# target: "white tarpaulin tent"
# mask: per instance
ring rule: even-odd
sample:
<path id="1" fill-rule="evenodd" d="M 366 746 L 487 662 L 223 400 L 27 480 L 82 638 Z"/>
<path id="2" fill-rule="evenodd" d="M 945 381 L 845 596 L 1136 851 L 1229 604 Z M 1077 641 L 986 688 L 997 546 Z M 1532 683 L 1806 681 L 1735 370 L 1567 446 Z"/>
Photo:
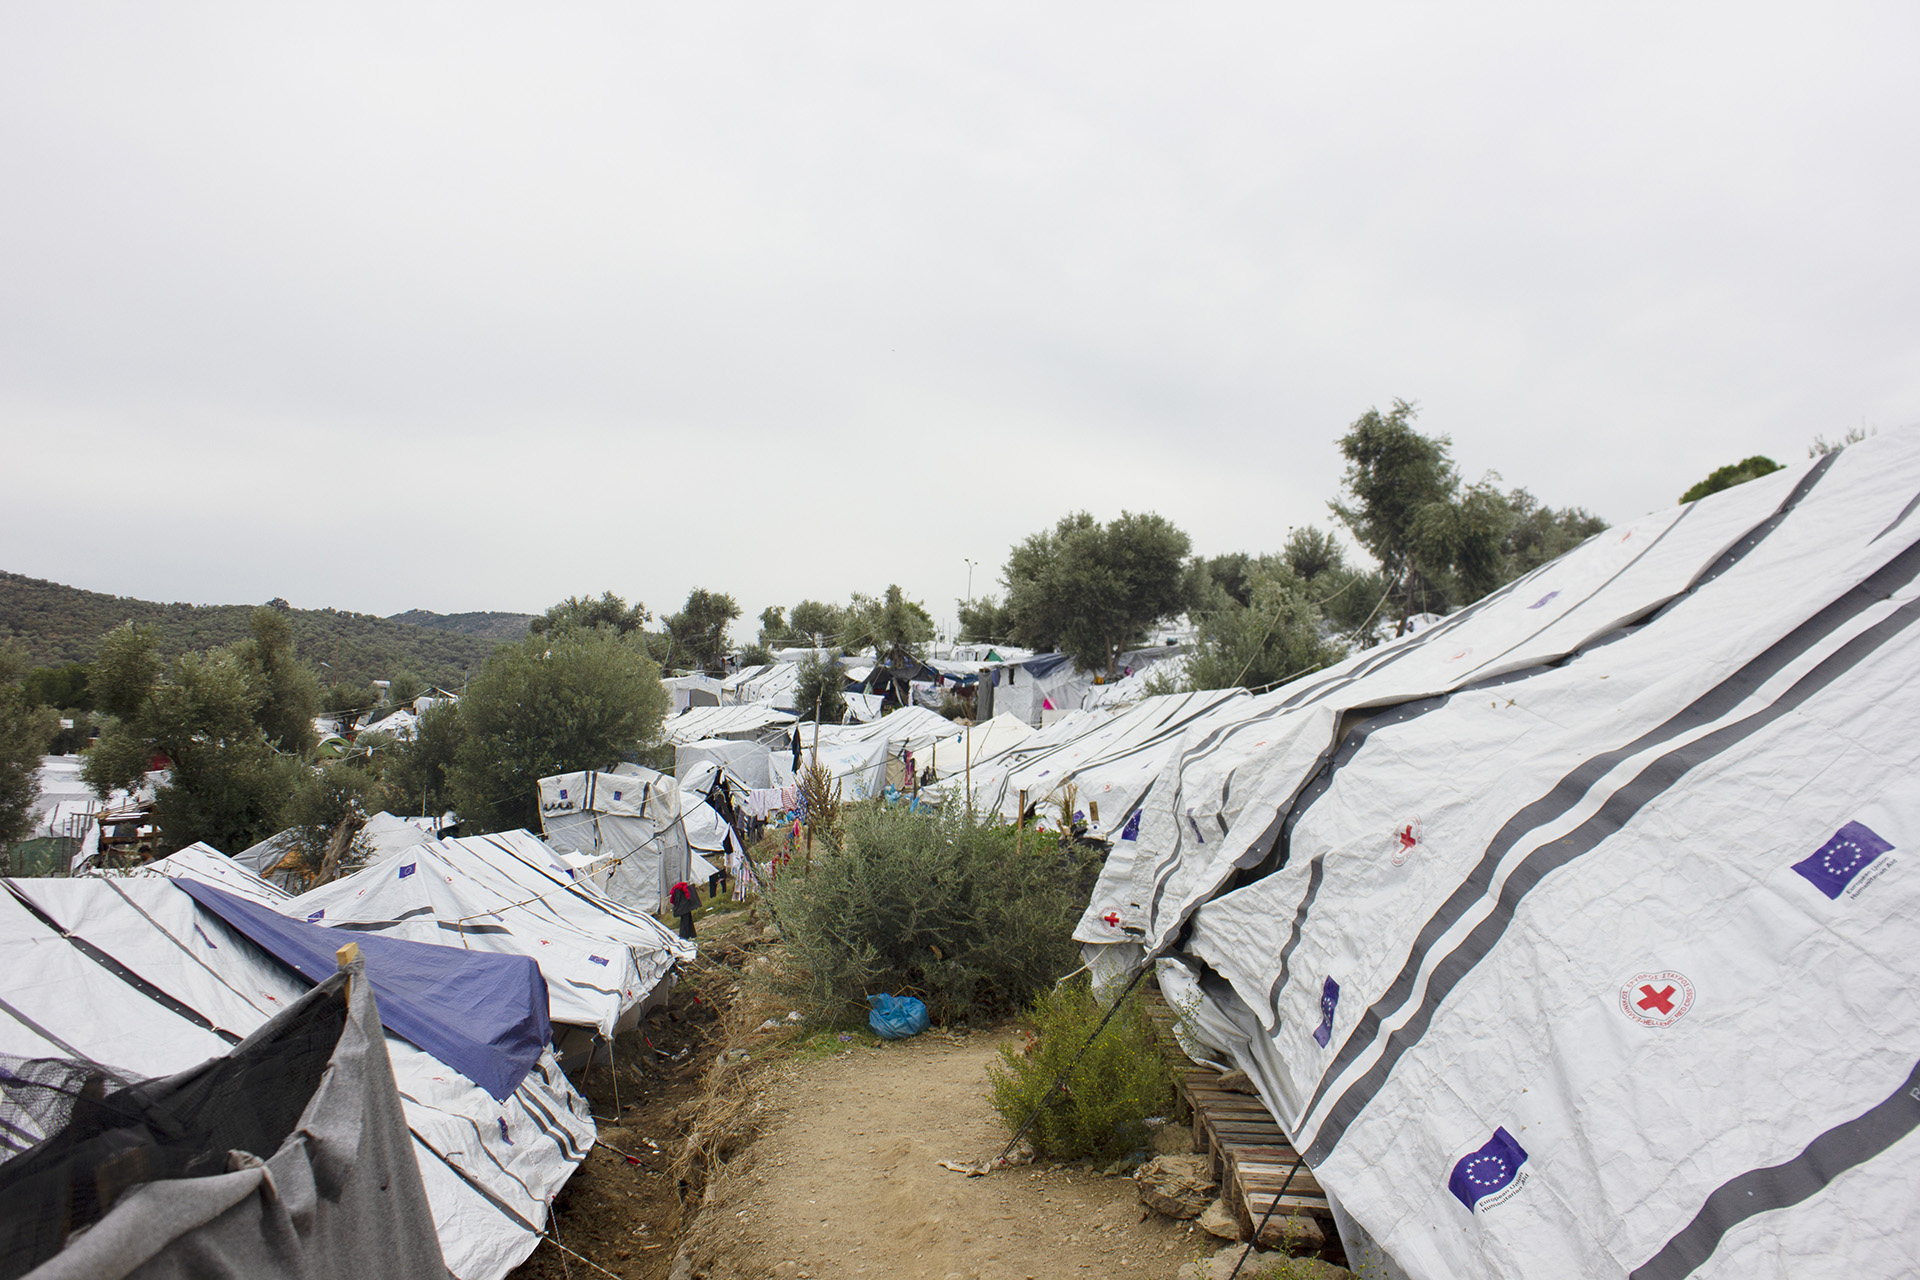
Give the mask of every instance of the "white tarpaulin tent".
<path id="1" fill-rule="evenodd" d="M 666 908 L 670 887 L 688 876 L 688 845 L 677 786 L 671 777 L 629 763 L 613 773 L 583 772 L 546 777 L 539 782 L 542 825 L 548 843 L 557 850 L 614 858 L 594 875 L 610 899 L 648 916 Z"/>
<path id="2" fill-rule="evenodd" d="M 308 990 L 311 984 L 164 877 L 104 877 L 0 881 L 0 1052 L 28 1058 L 83 1058 L 156 1076 L 174 1074 L 221 1054 Z M 586 1101 L 565 1078 L 550 1047 L 511 1092 L 500 1100 L 439 1059 L 390 1032 L 387 1047 L 447 1266 L 459 1280 L 499 1280 L 537 1246 L 551 1201 L 596 1138 Z"/>
<path id="3" fill-rule="evenodd" d="M 798 717 L 763 704 L 695 708 L 682 715 L 671 717 L 665 722 L 665 741 L 675 745 L 713 738 L 764 740 L 777 736 L 779 728 L 795 723 Z"/>
<path id="4" fill-rule="evenodd" d="M 744 669 L 722 680 L 722 706 L 740 706 L 758 704 L 792 710 L 798 683 L 798 664 L 794 662 L 778 662 Z"/>
<path id="5" fill-rule="evenodd" d="M 1037 731 L 1033 727 L 1011 716 L 996 716 L 986 722 L 965 726 L 948 725 L 946 736 L 937 736 L 916 751 L 916 763 L 923 770 L 933 770 L 938 778 L 954 776 L 964 779 L 969 766 L 976 768 L 1000 755 L 1021 745 Z"/>
<path id="6" fill-rule="evenodd" d="M 276 908 L 290 900 L 290 895 L 277 886 L 259 877 L 242 864 L 200 841 L 167 857 L 156 860 L 136 869 L 132 874 L 156 874 L 174 878 L 191 879 L 206 883 L 259 903 Z"/>
<path id="7" fill-rule="evenodd" d="M 998 813 L 1011 820 L 1018 814 L 1020 794 L 1025 791 L 1028 805 L 1050 813 L 1071 788 L 1076 809 L 1085 810 L 1089 802 L 1098 802 L 1101 817 L 1094 831 L 1118 831 L 1129 818 L 1185 732 L 1230 712 L 1231 705 L 1247 698 L 1242 690 L 1224 690 L 1165 695 L 1146 699 L 1116 712 L 1073 712 L 992 761 L 972 768 L 971 803 L 977 813 Z M 948 773 L 940 785 L 945 794 L 964 798 L 967 782 Z"/>
<path id="8" fill-rule="evenodd" d="M 547 986 L 551 1021 L 591 1028 L 608 1039 L 651 996 L 677 960 L 691 959 L 696 950 L 644 913 L 610 900 L 527 831 L 510 831 L 475 837 L 429 842 L 277 905 L 284 914 L 332 927 L 345 926 L 433 944 L 530 956 L 539 964 Z"/>
<path id="9" fill-rule="evenodd" d="M 1216 1053 L 1245 1068 L 1336 1204 L 1353 1257 L 1378 1247 L 1411 1277 L 1910 1276 L 1920 1247 L 1920 930 L 1920 740 L 1911 731 L 1920 695 L 1920 436 L 1901 431 L 1608 531 L 1439 624 L 1243 703 L 1235 722 L 1190 732 L 1159 775 L 1077 932 L 1106 974 L 1145 953 L 1161 953 L 1162 984 Z"/>
<path id="10" fill-rule="evenodd" d="M 710 739 L 677 746 L 675 752 L 675 778 L 684 787 L 688 778 L 700 765 L 711 762 L 720 766 L 728 776 L 741 786 L 752 789 L 791 785 L 793 780 L 789 757 L 784 750 L 778 752 L 758 742 L 717 739 Z"/>

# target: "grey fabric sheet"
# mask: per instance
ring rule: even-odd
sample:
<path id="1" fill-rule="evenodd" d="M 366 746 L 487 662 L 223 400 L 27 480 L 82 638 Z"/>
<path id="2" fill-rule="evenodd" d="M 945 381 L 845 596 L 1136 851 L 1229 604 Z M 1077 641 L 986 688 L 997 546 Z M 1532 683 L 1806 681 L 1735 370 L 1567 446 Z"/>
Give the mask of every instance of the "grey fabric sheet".
<path id="1" fill-rule="evenodd" d="M 433 1220 L 395 1084 L 372 991 L 356 962 L 348 996 L 349 1017 L 325 1076 L 291 1135 L 264 1162 L 249 1153 L 231 1152 L 227 1174 L 149 1183 L 126 1194 L 101 1221 L 69 1242 L 62 1252 L 29 1274 L 28 1280 L 283 1280 L 413 1280 L 446 1276 Z M 337 999 L 345 974 L 326 981 L 254 1034 L 262 1037 L 280 1020 L 299 1017 L 310 1000 Z"/>

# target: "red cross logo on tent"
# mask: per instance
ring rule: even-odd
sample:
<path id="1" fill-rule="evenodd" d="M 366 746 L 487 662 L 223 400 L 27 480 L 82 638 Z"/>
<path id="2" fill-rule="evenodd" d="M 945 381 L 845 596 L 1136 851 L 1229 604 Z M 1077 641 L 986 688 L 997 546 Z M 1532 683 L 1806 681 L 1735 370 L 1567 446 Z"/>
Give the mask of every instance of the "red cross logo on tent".
<path id="1" fill-rule="evenodd" d="M 1417 816 L 1395 828 L 1392 840 L 1391 853 L 1393 865 L 1398 866 L 1404 865 L 1411 857 L 1421 841 L 1423 834 L 1421 819 Z"/>
<path id="2" fill-rule="evenodd" d="M 1099 918 L 1111 928 L 1117 929 L 1121 922 L 1121 917 L 1117 912 L 1110 912 Z"/>
<path id="3" fill-rule="evenodd" d="M 1675 970 L 1636 974 L 1623 985 L 1620 992 L 1620 1007 L 1625 1015 L 1640 1025 L 1658 1028 L 1672 1025 L 1686 1015 L 1691 1008 L 1695 997 L 1694 987 L 1686 976 Z"/>

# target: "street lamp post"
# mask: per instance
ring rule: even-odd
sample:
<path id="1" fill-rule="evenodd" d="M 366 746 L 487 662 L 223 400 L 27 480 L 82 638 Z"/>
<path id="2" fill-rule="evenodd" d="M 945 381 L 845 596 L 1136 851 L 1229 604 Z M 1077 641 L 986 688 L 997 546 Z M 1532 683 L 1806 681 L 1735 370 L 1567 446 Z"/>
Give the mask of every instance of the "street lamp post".
<path id="1" fill-rule="evenodd" d="M 968 568 L 966 603 L 969 608 L 972 602 L 971 589 L 971 575 L 976 562 L 970 558 L 963 557 Z M 954 642 L 957 646 L 959 626 L 956 618 Z"/>

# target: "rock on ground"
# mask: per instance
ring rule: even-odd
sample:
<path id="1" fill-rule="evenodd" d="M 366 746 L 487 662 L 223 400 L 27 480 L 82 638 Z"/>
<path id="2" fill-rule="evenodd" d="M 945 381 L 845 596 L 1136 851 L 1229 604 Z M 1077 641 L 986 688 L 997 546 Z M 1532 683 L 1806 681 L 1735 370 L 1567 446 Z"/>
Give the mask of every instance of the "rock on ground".
<path id="1" fill-rule="evenodd" d="M 1134 1174 L 1140 1200 L 1154 1210 L 1176 1219 L 1197 1218 L 1215 1197 L 1219 1185 L 1212 1176 L 1210 1162 L 1201 1155 L 1160 1155 L 1146 1162 Z"/>

